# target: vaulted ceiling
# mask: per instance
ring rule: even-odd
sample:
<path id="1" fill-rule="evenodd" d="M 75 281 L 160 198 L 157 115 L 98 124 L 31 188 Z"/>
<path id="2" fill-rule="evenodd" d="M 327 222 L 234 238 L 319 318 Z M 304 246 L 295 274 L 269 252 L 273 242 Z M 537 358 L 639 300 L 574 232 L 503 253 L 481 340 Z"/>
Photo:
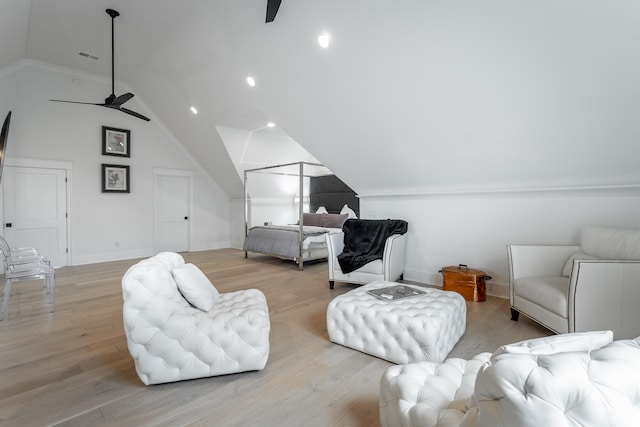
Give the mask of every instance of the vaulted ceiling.
<path id="1" fill-rule="evenodd" d="M 627 185 L 640 183 L 640 78 L 640 3 L 635 0 L 525 0 L 394 0 L 284 0 L 274 22 L 265 24 L 266 0 L 2 0 L 0 19 L 0 69 L 27 58 L 110 78 L 110 20 L 104 11 L 110 7 L 122 13 L 116 20 L 116 75 L 192 153 L 233 198 L 242 194 L 240 178 L 220 136 L 234 129 L 250 133 L 274 121 L 280 134 L 288 135 L 362 194 L 448 192 L 523 188 Z M 318 46 L 317 37 L 325 31 L 332 37 L 327 49 Z M 254 76 L 256 87 L 247 86 L 246 76 Z M 188 110 L 192 105 L 200 110 L 196 117 Z M 100 59 L 86 58 L 80 51 Z"/>

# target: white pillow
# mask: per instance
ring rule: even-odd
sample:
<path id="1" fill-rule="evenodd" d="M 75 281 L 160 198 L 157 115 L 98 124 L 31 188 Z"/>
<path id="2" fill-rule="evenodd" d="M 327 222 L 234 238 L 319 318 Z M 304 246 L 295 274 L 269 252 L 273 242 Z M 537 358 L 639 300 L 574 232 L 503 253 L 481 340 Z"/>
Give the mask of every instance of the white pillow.
<path id="1" fill-rule="evenodd" d="M 349 208 L 347 204 L 345 204 L 342 209 L 341 208 L 340 214 L 346 214 L 348 215 L 348 219 L 357 219 L 357 217 L 356 212 Z"/>
<path id="2" fill-rule="evenodd" d="M 316 211 L 315 213 L 318 214 L 328 214 L 328 213 L 327 209 L 323 206 L 320 206 Z"/>
<path id="3" fill-rule="evenodd" d="M 538 355 L 577 351 L 591 351 L 602 347 L 612 342 L 613 338 L 613 331 L 591 331 L 585 332 L 563 334 L 527 340 L 512 344 L 504 345 L 499 348 L 492 354 L 491 359 L 503 354 L 527 354 Z"/>
<path id="4" fill-rule="evenodd" d="M 200 269 L 191 263 L 173 267 L 172 274 L 181 293 L 190 304 L 199 309 L 205 311 L 209 311 L 216 303 L 219 297 L 219 292 Z"/>
<path id="5" fill-rule="evenodd" d="M 565 264 L 563 268 L 562 276 L 566 277 L 570 277 L 572 271 L 573 263 L 574 259 L 580 259 L 578 260 L 585 259 L 587 260 L 592 259 L 597 259 L 597 257 L 591 256 L 579 251 L 577 251 L 571 255 Z"/>

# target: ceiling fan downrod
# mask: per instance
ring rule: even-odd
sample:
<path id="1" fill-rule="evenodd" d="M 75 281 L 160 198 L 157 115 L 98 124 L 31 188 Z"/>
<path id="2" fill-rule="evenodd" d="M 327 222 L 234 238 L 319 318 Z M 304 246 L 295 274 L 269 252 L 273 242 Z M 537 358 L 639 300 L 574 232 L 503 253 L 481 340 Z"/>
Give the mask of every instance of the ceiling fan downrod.
<path id="1" fill-rule="evenodd" d="M 114 26 L 115 18 L 120 15 L 116 10 L 110 9 L 106 9 L 106 13 L 112 18 L 111 27 L 111 37 L 111 75 L 113 76 L 115 75 L 114 56 L 115 58 L 114 43 Z M 113 78 L 112 81 L 112 91 L 110 95 L 105 99 L 105 103 L 109 104 L 113 102 L 116 97 L 115 94 L 115 83 Z"/>

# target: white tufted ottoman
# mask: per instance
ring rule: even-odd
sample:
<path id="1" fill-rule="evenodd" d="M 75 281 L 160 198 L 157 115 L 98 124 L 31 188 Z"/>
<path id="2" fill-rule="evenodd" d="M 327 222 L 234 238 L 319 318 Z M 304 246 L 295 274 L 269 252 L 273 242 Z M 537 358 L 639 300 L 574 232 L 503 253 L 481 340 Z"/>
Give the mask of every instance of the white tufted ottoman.
<path id="1" fill-rule="evenodd" d="M 383 301 L 371 295 L 366 291 L 398 284 L 382 281 L 376 281 L 353 290 L 337 297 L 330 302 L 327 311 L 327 328 L 331 341 L 398 364 L 423 361 L 442 362 L 463 334 L 466 327 L 466 301 L 458 293 L 414 286 L 419 289 L 425 291 L 423 295 L 391 301 Z"/>

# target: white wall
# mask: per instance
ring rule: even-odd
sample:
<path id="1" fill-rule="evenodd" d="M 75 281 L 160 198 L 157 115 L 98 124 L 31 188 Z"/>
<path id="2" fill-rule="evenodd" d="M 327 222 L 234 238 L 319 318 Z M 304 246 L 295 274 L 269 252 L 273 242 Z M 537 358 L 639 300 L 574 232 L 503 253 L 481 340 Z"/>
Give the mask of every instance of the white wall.
<path id="1" fill-rule="evenodd" d="M 153 255 L 154 249 L 153 200 L 153 168 L 188 170 L 194 172 L 194 194 L 190 250 L 199 250 L 230 246 L 230 199 L 219 185 L 203 173 L 197 162 L 188 156 L 175 139 L 137 97 L 127 103 L 126 107 L 151 117 L 151 122 L 146 122 L 119 112 L 95 106 L 49 102 L 50 98 L 94 102 L 101 102 L 112 91 L 109 80 L 29 61 L 25 61 L 0 71 L 0 112 L 13 111 L 6 157 L 57 160 L 72 162 L 71 205 L 70 215 L 72 264 L 80 264 Z M 131 194 L 105 194 L 101 192 L 100 169 L 101 163 L 130 165 Z M 131 158 L 123 158 L 101 155 L 101 125 L 131 130 Z M 116 94 L 128 93 L 128 88 L 116 84 Z"/>
<path id="2" fill-rule="evenodd" d="M 578 244 L 580 230 L 583 225 L 606 225 L 627 228 L 640 228 L 640 187 L 620 187 L 605 189 L 570 189 L 547 191 L 541 189 L 504 193 L 494 192 L 457 194 L 451 193 L 393 196 L 366 197 L 361 200 L 361 218 L 394 218 L 407 220 L 409 224 L 407 248 L 405 278 L 419 282 L 441 285 L 443 280 L 439 271 L 443 266 L 463 264 L 484 271 L 493 278 L 488 283 L 488 293 L 506 297 L 508 288 L 508 270 L 506 245 L 510 243 L 555 244 Z"/>
<path id="3" fill-rule="evenodd" d="M 298 223 L 299 207 L 295 199 L 299 197 L 299 187 L 300 181 L 298 175 L 285 175 L 273 173 L 249 172 L 247 175 L 246 190 L 250 198 L 251 207 L 248 227 L 262 225 L 266 222 L 276 225 L 285 225 Z M 303 198 L 309 194 L 309 177 L 303 177 Z M 305 208 L 308 210 L 308 203 Z"/>

